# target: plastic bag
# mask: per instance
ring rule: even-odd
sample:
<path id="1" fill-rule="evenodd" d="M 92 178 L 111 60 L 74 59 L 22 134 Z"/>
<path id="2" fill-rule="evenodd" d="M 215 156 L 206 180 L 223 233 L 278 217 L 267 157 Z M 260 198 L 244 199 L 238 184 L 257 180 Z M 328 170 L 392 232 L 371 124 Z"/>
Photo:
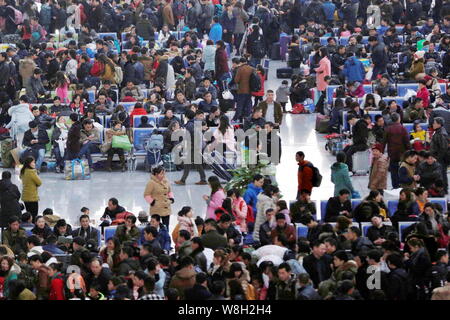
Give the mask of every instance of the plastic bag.
<path id="1" fill-rule="evenodd" d="M 370 81 L 372 78 L 373 73 L 373 69 L 374 68 L 370 67 L 367 72 L 365 78 L 365 79 Z"/>
<path id="2" fill-rule="evenodd" d="M 224 91 L 223 91 L 222 95 L 223 99 L 228 100 L 233 100 L 234 98 L 234 97 L 230 90 L 226 90 Z"/>
<path id="3" fill-rule="evenodd" d="M 116 135 L 118 136 L 113 136 L 112 143 L 112 148 L 117 148 L 125 150 L 131 150 L 132 146 L 132 144 L 131 144 L 128 136 L 126 135 L 119 135 L 121 136 Z"/>

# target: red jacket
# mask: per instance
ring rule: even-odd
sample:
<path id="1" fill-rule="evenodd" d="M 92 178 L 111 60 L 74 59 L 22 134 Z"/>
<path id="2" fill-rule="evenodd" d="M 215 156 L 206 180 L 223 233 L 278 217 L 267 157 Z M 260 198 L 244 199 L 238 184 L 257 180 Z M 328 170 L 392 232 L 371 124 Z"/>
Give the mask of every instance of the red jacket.
<path id="1" fill-rule="evenodd" d="M 216 50 L 215 59 L 215 76 L 217 80 L 220 80 L 220 77 L 224 74 L 228 72 L 229 72 L 228 61 L 228 59 L 226 51 L 224 48 L 221 48 Z"/>
<path id="2" fill-rule="evenodd" d="M 145 109 L 143 108 L 134 108 L 130 115 L 130 119 L 131 123 L 130 122 L 131 127 L 133 127 L 134 121 L 133 122 L 133 117 L 139 115 L 147 115 L 147 113 Z"/>
<path id="3" fill-rule="evenodd" d="M 418 91 L 416 96 L 417 98 L 421 98 L 423 101 L 423 107 L 426 108 L 430 105 L 429 95 L 430 97 L 428 89 L 425 86 Z"/>
<path id="4" fill-rule="evenodd" d="M 313 187 L 312 183 L 313 171 L 311 167 L 306 165 L 309 164 L 309 161 L 304 160 L 304 161 L 298 163 L 299 167 L 298 174 L 298 191 L 305 189 L 311 192 Z"/>
<path id="5" fill-rule="evenodd" d="M 92 76 L 99 77 L 103 72 L 104 65 L 98 61 L 95 61 L 90 71 L 90 73 Z"/>
<path id="6" fill-rule="evenodd" d="M 58 276 L 57 276 L 51 280 L 49 298 L 49 300 L 65 300 L 64 291 L 64 286 L 65 284 L 62 278 Z"/>

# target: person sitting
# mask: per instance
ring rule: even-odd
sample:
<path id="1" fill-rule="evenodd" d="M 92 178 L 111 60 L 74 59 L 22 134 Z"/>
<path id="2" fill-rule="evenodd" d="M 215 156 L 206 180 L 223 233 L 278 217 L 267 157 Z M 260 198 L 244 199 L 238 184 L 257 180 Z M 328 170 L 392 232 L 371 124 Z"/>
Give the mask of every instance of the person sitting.
<path id="1" fill-rule="evenodd" d="M 357 222 L 369 222 L 374 215 L 380 215 L 387 219 L 388 216 L 387 209 L 383 201 L 382 196 L 380 192 L 376 190 L 372 190 L 366 198 L 355 208 L 353 213 L 354 217 Z"/>
<path id="2" fill-rule="evenodd" d="M 71 225 L 67 223 L 65 219 L 59 219 L 56 223 L 53 229 L 53 233 L 54 233 L 56 237 L 61 237 L 59 236 L 66 237 L 71 236 L 73 231 Z"/>
<path id="3" fill-rule="evenodd" d="M 110 198 L 108 201 L 108 205 L 105 209 L 104 213 L 100 219 L 103 222 L 99 225 L 103 227 L 105 226 L 109 226 L 113 220 L 114 221 L 116 219 L 116 215 L 120 213 L 126 212 L 125 208 L 119 205 L 118 199 L 114 198 Z"/>
<path id="4" fill-rule="evenodd" d="M 99 230 L 91 226 L 90 225 L 90 219 L 88 215 L 83 215 L 79 218 L 80 224 L 81 226 L 73 231 L 72 234 L 73 237 L 80 237 L 86 241 L 86 242 L 90 240 L 94 241 L 97 249 L 99 245 Z"/>
<path id="5" fill-rule="evenodd" d="M 110 115 L 113 113 L 114 109 L 114 103 L 111 99 L 107 97 L 105 93 L 100 93 L 96 102 L 95 103 L 95 111 L 97 115 Z"/>
<path id="6" fill-rule="evenodd" d="M 351 218 L 352 214 L 351 215 L 352 209 L 351 202 L 349 199 L 350 191 L 346 189 L 339 190 L 339 195 L 334 197 L 329 198 L 326 207 L 326 212 L 324 220 L 326 222 L 336 222 L 337 218 L 341 215 Z"/>
<path id="7" fill-rule="evenodd" d="M 262 128 L 263 128 L 266 121 L 263 116 L 263 111 L 262 109 L 257 107 L 253 111 L 252 116 L 244 120 L 244 131 L 246 131 L 251 128 L 255 125 L 257 125 Z"/>
<path id="8" fill-rule="evenodd" d="M 54 96 L 56 97 L 53 100 L 53 104 L 50 108 L 50 112 L 52 115 L 59 116 L 69 116 L 72 112 L 69 106 L 61 104 L 61 100 L 58 96 Z"/>
<path id="9" fill-rule="evenodd" d="M 39 173 L 43 161 L 45 156 L 46 144 L 50 142 L 47 132 L 43 129 L 39 129 L 36 121 L 29 121 L 29 127 L 30 129 L 25 132 L 23 140 L 23 145 L 25 148 L 21 153 L 21 158 L 25 153 L 27 154 L 32 153 L 36 160 L 36 168 Z"/>
<path id="10" fill-rule="evenodd" d="M 212 108 L 214 107 L 218 107 L 218 104 L 216 100 L 212 98 L 212 93 L 208 91 L 203 94 L 203 99 L 199 104 L 199 109 L 206 113 L 210 113 Z"/>
<path id="11" fill-rule="evenodd" d="M 347 92 L 348 96 L 353 97 L 362 98 L 365 94 L 363 83 L 355 81 L 352 81 L 347 83 Z"/>
<path id="12" fill-rule="evenodd" d="M 128 216 L 125 220 L 125 224 L 118 226 L 117 228 L 114 236 L 118 238 L 120 242 L 121 243 L 128 242 L 137 243 L 139 239 L 140 235 L 140 231 L 139 230 L 135 224 L 137 219 L 135 216 Z"/>
<path id="13" fill-rule="evenodd" d="M 404 111 L 403 116 L 403 122 L 406 123 L 412 123 L 417 120 L 423 123 L 427 121 L 426 114 L 424 109 L 423 100 L 420 98 L 416 97 Z"/>
<path id="14" fill-rule="evenodd" d="M 366 253 L 370 250 L 375 248 L 373 244 L 367 237 L 363 237 L 361 231 L 358 227 L 354 226 L 353 226 L 343 231 L 343 235 L 347 241 L 350 241 L 351 245 L 351 252 L 353 255 L 357 255 L 363 252 L 367 252 Z"/>
<path id="15" fill-rule="evenodd" d="M 135 85 L 134 85 L 133 81 L 129 81 L 125 84 L 127 85 L 121 90 L 121 101 L 124 101 L 125 97 L 130 93 L 132 97 L 138 101 L 140 101 L 144 100 L 144 95 L 140 87 Z"/>
<path id="16" fill-rule="evenodd" d="M 300 222 L 302 216 L 316 216 L 316 207 L 315 203 L 311 201 L 310 196 L 311 198 L 311 192 L 303 188 L 300 192 L 300 198 L 296 202 L 291 204 L 290 207 L 291 222 L 296 223 Z"/>
<path id="17" fill-rule="evenodd" d="M 443 180 L 441 166 L 429 152 L 425 152 L 425 161 L 420 162 L 416 168 L 415 173 L 419 178 L 418 183 L 419 181 L 420 185 L 426 189 L 429 189 L 435 182 Z"/>
<path id="18" fill-rule="evenodd" d="M 371 122 L 371 117 L 367 114 L 361 119 L 359 119 L 353 115 L 348 115 L 348 122 L 352 127 L 352 143 L 348 146 L 342 150 L 346 153 L 347 159 L 346 158 L 349 171 L 353 171 L 353 164 L 352 157 L 356 152 L 363 151 L 367 150 L 367 143 L 369 131 L 368 127 Z"/>
<path id="19" fill-rule="evenodd" d="M 284 214 L 279 212 L 275 216 L 276 225 L 274 229 L 271 231 L 271 235 L 272 243 L 275 243 L 275 239 L 278 238 L 282 235 L 284 235 L 289 245 L 291 245 L 295 244 L 296 240 L 296 234 L 295 229 L 293 226 L 286 223 L 286 218 Z"/>
<path id="20" fill-rule="evenodd" d="M 440 234 L 440 229 L 445 225 L 448 231 L 448 223 L 444 219 L 444 218 L 438 211 L 434 209 L 434 204 L 427 202 L 424 207 L 423 213 L 419 215 L 419 221 L 425 224 L 428 234 L 433 235 L 438 238 Z"/>
<path id="21" fill-rule="evenodd" d="M 209 128 L 214 127 L 218 127 L 219 125 L 219 119 L 221 115 L 221 111 L 218 106 L 213 106 L 212 108 L 211 106 L 209 113 L 206 118 L 206 123 Z"/>
<path id="22" fill-rule="evenodd" d="M 82 128 L 80 132 L 80 138 L 81 148 L 78 155 L 80 159 L 84 156 L 86 156 L 91 171 L 93 171 L 93 163 L 91 153 L 101 152 L 99 148 L 101 142 L 100 137 L 99 131 L 94 127 L 92 120 L 85 119 L 82 124 Z"/>
<path id="23" fill-rule="evenodd" d="M 122 123 L 118 121 L 112 121 L 111 128 L 106 130 L 105 135 L 105 142 L 102 148 L 102 152 L 107 153 L 107 157 L 106 170 L 112 172 L 112 162 L 114 154 L 117 154 L 119 157 L 121 169 L 122 173 L 126 171 L 126 162 L 125 158 L 124 149 L 118 148 L 113 148 L 112 146 L 113 136 L 126 136 L 126 130 L 122 127 Z"/>
<path id="24" fill-rule="evenodd" d="M 196 98 L 203 98 L 205 93 L 208 92 L 210 92 L 212 97 L 212 100 L 216 100 L 217 98 L 217 91 L 216 87 L 211 84 L 211 80 L 208 78 L 204 78 L 202 82 L 198 88 L 197 87 Z"/>
<path id="25" fill-rule="evenodd" d="M 181 126 L 181 122 L 179 118 L 175 116 L 173 110 L 171 106 L 170 108 L 166 108 L 164 115 L 164 116 L 159 122 L 159 127 L 167 128 L 170 124 L 173 121 L 177 121 Z"/>
<path id="26" fill-rule="evenodd" d="M 49 236 L 53 235 L 51 228 L 47 225 L 43 216 L 37 216 L 35 222 L 35 227 L 31 230 L 32 234 L 36 235 L 39 238 L 42 244 Z"/>
<path id="27" fill-rule="evenodd" d="M 177 90 L 175 97 L 176 97 L 174 102 L 172 103 L 172 107 L 175 113 L 180 114 L 184 114 L 189 104 L 185 97 L 183 92 L 179 90 L 178 92 Z"/>
<path id="28" fill-rule="evenodd" d="M 27 238 L 25 230 L 20 226 L 20 222 L 18 217 L 13 216 L 9 218 L 8 228 L 4 229 L 2 233 L 2 244 L 9 247 L 16 255 L 27 252 L 28 251 L 27 242 Z"/>
<path id="29" fill-rule="evenodd" d="M 396 233 L 393 227 L 389 225 L 384 224 L 383 221 L 384 217 L 380 215 L 374 215 L 371 219 L 372 226 L 368 228 L 367 232 L 367 236 L 369 240 L 373 242 L 375 245 L 379 246 L 383 243 L 391 236 L 392 238 L 391 233 L 397 234 Z"/>
<path id="30" fill-rule="evenodd" d="M 149 123 L 149 118 L 146 116 L 141 116 L 141 121 L 139 125 L 138 124 L 138 128 L 154 128 L 155 126 L 153 122 L 153 121 Z"/>
<path id="31" fill-rule="evenodd" d="M 120 257 L 119 255 L 120 259 L 121 260 L 118 266 L 118 275 L 123 276 L 129 276 L 131 271 L 137 271 L 141 270 L 141 268 L 138 260 L 133 259 L 134 253 L 134 249 L 130 246 L 125 246 L 121 248 Z"/>
<path id="32" fill-rule="evenodd" d="M 417 152 L 410 150 L 403 155 L 404 158 L 402 162 L 398 171 L 400 187 L 404 188 L 408 188 L 415 189 L 416 185 L 420 178 L 419 176 L 415 174 L 416 165 L 417 161 Z"/>
<path id="33" fill-rule="evenodd" d="M 102 82 L 102 86 L 100 86 L 98 95 L 101 93 L 105 93 L 107 98 L 111 99 L 114 103 L 117 103 L 118 101 L 118 97 L 117 88 L 113 89 L 111 86 L 111 84 L 112 84 L 110 80 L 105 80 Z"/>

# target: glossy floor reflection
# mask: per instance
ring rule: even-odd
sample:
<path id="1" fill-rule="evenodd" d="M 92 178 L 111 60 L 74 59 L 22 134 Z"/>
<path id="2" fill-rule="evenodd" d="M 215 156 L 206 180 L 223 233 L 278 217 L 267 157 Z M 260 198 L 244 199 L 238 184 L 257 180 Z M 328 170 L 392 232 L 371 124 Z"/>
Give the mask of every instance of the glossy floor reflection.
<path id="1" fill-rule="evenodd" d="M 43 185 L 39 189 L 40 201 L 39 205 L 41 213 L 46 207 L 53 208 L 55 213 L 66 219 L 72 224 L 76 225 L 80 212 L 80 208 L 85 206 L 91 209 L 91 216 L 98 223 L 109 198 L 114 197 L 118 198 L 121 205 L 137 215 L 140 210 L 149 210 L 143 196 L 144 189 L 150 175 L 141 170 L 132 173 L 126 172 L 94 172 L 91 180 L 83 181 L 65 181 L 62 174 L 48 173 L 42 173 Z M 282 144 L 282 154 L 281 163 L 277 168 L 277 173 L 276 177 L 285 200 L 290 200 L 295 198 L 297 191 L 297 173 L 298 167 L 295 161 L 295 153 L 300 150 L 306 154 L 306 159 L 314 163 L 319 169 L 323 177 L 321 188 L 315 188 L 312 195 L 313 199 L 327 199 L 333 195 L 334 186 L 330 179 L 330 167 L 336 158 L 325 150 L 325 141 L 322 134 L 315 134 L 315 114 L 309 115 L 296 115 L 286 114 L 281 130 Z M 188 205 L 193 207 L 196 215 L 204 217 L 206 212 L 206 203 L 202 198 L 202 194 L 209 194 L 209 186 L 197 186 L 193 183 L 199 180 L 197 171 L 192 171 L 185 186 L 179 186 L 173 185 L 175 200 L 172 210 L 171 228 L 175 225 L 178 210 L 183 206 Z M 280 61 L 270 64 L 269 80 L 265 84 L 265 90 L 271 89 L 275 91 L 281 82 L 275 75 L 276 69 L 284 66 Z M 354 186 L 363 197 L 369 193 L 367 187 L 368 181 L 367 176 L 352 178 Z M 181 172 L 172 172 L 167 175 L 172 182 L 181 178 Z M 21 187 L 20 179 L 14 174 L 13 181 Z M 213 173 L 207 171 L 207 177 Z M 390 180 L 387 185 L 390 189 Z M 388 194 L 387 199 L 392 198 Z"/>

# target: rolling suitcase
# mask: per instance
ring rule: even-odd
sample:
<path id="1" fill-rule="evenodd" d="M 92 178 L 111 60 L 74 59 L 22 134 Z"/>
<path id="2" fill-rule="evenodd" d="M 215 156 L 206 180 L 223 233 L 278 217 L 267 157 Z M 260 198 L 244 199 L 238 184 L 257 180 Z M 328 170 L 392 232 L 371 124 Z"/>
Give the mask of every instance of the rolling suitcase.
<path id="1" fill-rule="evenodd" d="M 221 179 L 228 182 L 232 179 L 233 175 L 232 170 L 236 169 L 235 160 L 235 154 L 231 152 L 225 152 L 225 157 L 217 151 L 214 151 L 210 153 L 203 153 L 203 157 L 206 163 L 206 164 L 210 165 L 214 174 Z"/>
<path id="2" fill-rule="evenodd" d="M 356 175 L 366 175 L 369 173 L 370 165 L 370 150 L 367 150 L 363 151 L 359 151 L 353 154 L 352 159 L 353 164 L 353 168 L 352 172 Z"/>
<path id="3" fill-rule="evenodd" d="M 277 72 L 277 78 L 280 79 L 284 79 L 286 78 L 290 79 L 292 77 L 293 73 L 293 69 L 288 67 L 286 68 L 281 68 L 277 69 L 276 74 Z"/>
<path id="4" fill-rule="evenodd" d="M 276 42 L 272 44 L 271 52 L 270 55 L 270 59 L 273 60 L 281 60 L 280 49 L 280 43 L 278 42 Z"/>

